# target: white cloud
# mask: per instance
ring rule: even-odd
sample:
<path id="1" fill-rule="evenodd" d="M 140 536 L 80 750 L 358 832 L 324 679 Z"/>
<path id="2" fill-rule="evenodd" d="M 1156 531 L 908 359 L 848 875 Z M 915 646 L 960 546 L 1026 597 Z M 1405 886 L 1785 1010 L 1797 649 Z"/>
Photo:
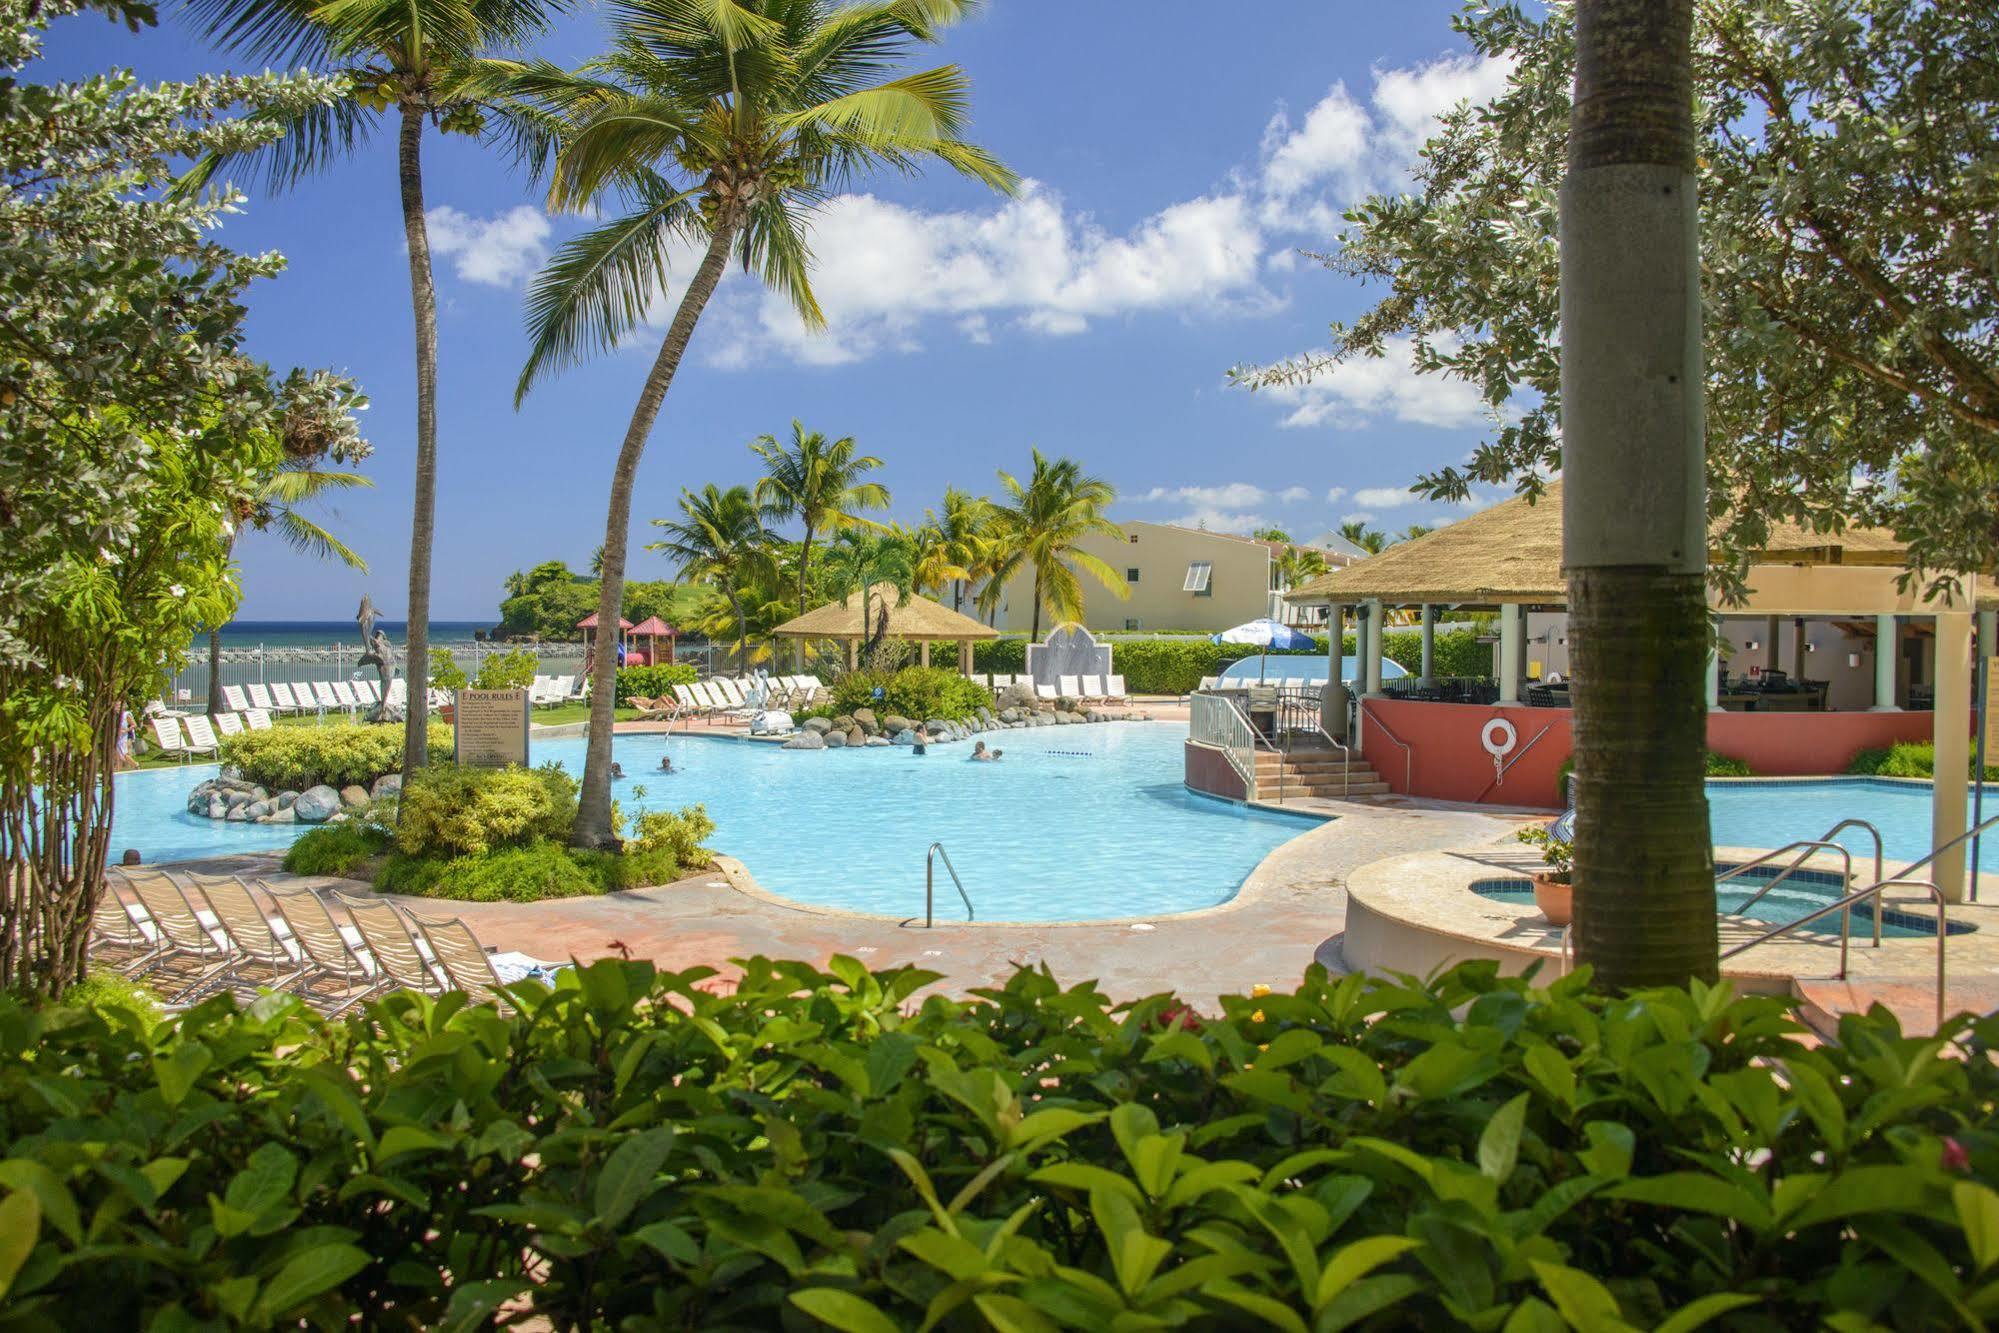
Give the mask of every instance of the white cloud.
<path id="1" fill-rule="evenodd" d="M 1258 512 L 1249 512 L 1209 506 L 1202 506 L 1166 520 L 1175 525 L 1220 533 L 1246 535 L 1256 529 L 1277 526 L 1268 515 Z"/>
<path id="2" fill-rule="evenodd" d="M 1282 198 L 1297 196 L 1312 187 L 1352 178 L 1371 157 L 1373 122 L 1367 111 L 1352 98 L 1343 83 L 1336 83 L 1295 128 L 1282 109 L 1272 116 L 1264 131 L 1263 185 L 1270 195 Z"/>
<path id="3" fill-rule="evenodd" d="M 1354 494 L 1354 503 L 1372 509 L 1388 509 L 1406 507 L 1420 502 L 1419 498 L 1404 488 L 1394 487 L 1363 488 Z"/>
<path id="4" fill-rule="evenodd" d="M 1365 511 L 1358 511 L 1343 514 L 1340 520 L 1341 524 L 1352 523 L 1369 523 L 1376 517 L 1373 513 Z"/>
<path id="5" fill-rule="evenodd" d="M 1428 137 L 1437 118 L 1461 102 L 1482 103 L 1500 94 L 1515 63 L 1510 59 L 1493 59 L 1469 53 L 1440 59 L 1413 67 L 1379 72 L 1372 102 L 1386 124 L 1389 151 L 1412 161 L 1424 140 Z"/>
<path id="6" fill-rule="evenodd" d="M 1332 487 L 1326 492 L 1325 502 L 1329 504 L 1337 503 L 1348 493 L 1345 487 Z"/>
<path id="7" fill-rule="evenodd" d="M 1275 492 L 1250 482 L 1228 482 L 1214 485 L 1194 485 L 1175 487 L 1156 486 L 1123 497 L 1129 503 L 1161 503 L 1168 502 L 1192 504 L 1211 511 L 1239 510 L 1274 503 L 1292 504 L 1309 499 L 1311 494 L 1306 488 L 1294 485 Z M 1262 516 L 1254 516 L 1260 524 Z"/>
<path id="8" fill-rule="evenodd" d="M 500 287 L 516 287 L 543 263 L 551 227 L 545 214 L 524 204 L 487 219 L 476 218 L 447 205 L 430 208 L 425 215 L 431 249 L 438 255 L 452 258 L 455 272 L 464 281 Z"/>
<path id="9" fill-rule="evenodd" d="M 1294 485 L 1286 488 L 1280 492 L 1278 498 L 1285 503 L 1295 503 L 1302 502 L 1310 498 L 1311 493 L 1306 487 Z"/>
<path id="10" fill-rule="evenodd" d="M 1308 382 L 1278 386 L 1262 392 L 1289 410 L 1280 424 L 1288 429 L 1329 425 L 1351 428 L 1384 416 L 1402 423 L 1461 429 L 1485 419 L 1484 406 L 1476 389 L 1466 382 L 1438 374 L 1419 374 L 1412 363 L 1412 341 L 1404 336 L 1387 340 L 1382 358 L 1357 357 L 1317 372 Z"/>

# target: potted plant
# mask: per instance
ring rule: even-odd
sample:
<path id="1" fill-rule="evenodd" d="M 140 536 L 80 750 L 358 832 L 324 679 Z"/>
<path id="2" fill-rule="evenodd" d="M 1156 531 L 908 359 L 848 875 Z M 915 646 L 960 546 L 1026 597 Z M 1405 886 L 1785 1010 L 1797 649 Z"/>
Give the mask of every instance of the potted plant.
<path id="1" fill-rule="evenodd" d="M 1556 836 L 1550 826 L 1523 828 L 1517 834 L 1518 840 L 1541 848 L 1545 871 L 1531 876 L 1536 904 L 1551 925 L 1566 926 L 1571 922 L 1573 913 L 1573 847 L 1570 840 Z"/>

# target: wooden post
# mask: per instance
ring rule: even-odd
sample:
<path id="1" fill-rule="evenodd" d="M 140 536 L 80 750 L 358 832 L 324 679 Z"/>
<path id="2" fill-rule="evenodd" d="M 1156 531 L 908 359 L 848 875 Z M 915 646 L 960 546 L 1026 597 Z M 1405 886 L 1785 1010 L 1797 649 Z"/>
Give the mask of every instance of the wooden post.
<path id="1" fill-rule="evenodd" d="M 919 664 L 926 669 L 931 665 L 930 660 L 930 651 L 931 643 L 926 639 L 919 642 Z"/>

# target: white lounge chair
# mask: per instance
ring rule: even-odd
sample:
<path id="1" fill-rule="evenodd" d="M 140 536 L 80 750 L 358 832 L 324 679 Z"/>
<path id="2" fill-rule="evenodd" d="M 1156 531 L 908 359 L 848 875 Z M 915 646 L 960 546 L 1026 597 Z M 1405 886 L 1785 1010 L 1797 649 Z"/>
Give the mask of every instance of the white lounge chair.
<path id="1" fill-rule="evenodd" d="M 250 732 L 262 731 L 272 730 L 272 723 L 268 712 L 260 708 L 253 708 L 242 713 L 243 722 Z"/>
<path id="2" fill-rule="evenodd" d="M 441 970 L 450 988 L 463 991 L 472 1003 L 494 1003 L 504 1012 L 510 1012 L 510 1004 L 497 988 L 505 984 L 495 969 L 491 957 L 462 918 L 438 919 L 421 917 L 412 913 L 408 918 L 416 930 L 418 939 L 427 945 L 436 969 Z"/>
<path id="3" fill-rule="evenodd" d="M 240 716 L 232 711 L 214 715 L 212 719 L 215 731 L 222 737 L 238 736 L 244 734 L 244 727 Z"/>
<path id="4" fill-rule="evenodd" d="M 344 680 L 331 682 L 331 689 L 338 705 L 352 713 L 359 705 L 360 701 L 356 695 L 352 684 Z"/>
<path id="5" fill-rule="evenodd" d="M 308 887 L 262 885 L 277 919 L 273 927 L 296 946 L 314 969 L 300 989 L 310 996 L 313 978 L 339 976 L 345 985 L 339 997 L 317 997 L 323 1001 L 334 1000 L 328 1016 L 334 1016 L 387 987 L 389 983 L 364 950 L 352 945 L 334 920 L 320 895 Z"/>
<path id="6" fill-rule="evenodd" d="M 1080 684 L 1081 698 L 1087 701 L 1101 700 L 1104 696 L 1103 682 L 1101 677 L 1093 675 L 1085 675 L 1080 678 Z"/>
<path id="7" fill-rule="evenodd" d="M 1111 675 L 1106 678 L 1106 689 L 1105 698 L 1110 701 L 1123 701 L 1129 699 L 1124 676 L 1119 675 Z"/>
<path id="8" fill-rule="evenodd" d="M 1074 699 L 1081 697 L 1081 688 L 1077 677 L 1072 675 L 1059 675 L 1058 680 L 1058 688 L 1060 697 Z"/>
<path id="9" fill-rule="evenodd" d="M 150 976 L 170 964 L 179 963 L 190 965 L 193 975 L 180 977 L 186 984 L 168 997 L 174 1002 L 210 988 L 237 960 L 237 951 L 224 932 L 204 924 L 179 884 L 163 872 L 151 870 L 119 871 L 127 887 L 131 890 L 157 934 L 158 947 L 131 970 Z"/>
<path id="10" fill-rule="evenodd" d="M 207 716 L 192 715 L 182 720 L 187 736 L 186 751 L 190 754 L 204 754 L 219 755 L 219 741 Z"/>
<path id="11" fill-rule="evenodd" d="M 221 688 L 221 693 L 227 709 L 232 712 L 241 712 L 251 706 L 241 686 L 224 684 Z"/>
<path id="12" fill-rule="evenodd" d="M 560 706 L 570 698 L 576 679 L 574 675 L 562 675 L 554 678 L 546 702 L 551 706 Z"/>
<path id="13" fill-rule="evenodd" d="M 430 949 L 412 934 L 407 916 L 391 902 L 378 897 L 362 898 L 335 891 L 332 896 L 346 909 L 363 945 L 374 962 L 395 986 L 430 994 L 441 994 L 445 988 L 431 958 L 425 958 Z"/>
<path id="14" fill-rule="evenodd" d="M 381 701 L 381 688 L 378 680 L 367 678 L 354 682 L 354 688 L 358 699 L 365 705 L 371 705 Z"/>
<path id="15" fill-rule="evenodd" d="M 1197 692 L 1213 691 L 1219 687 L 1219 677 L 1210 676 L 1202 678 L 1197 688 Z"/>
<path id="16" fill-rule="evenodd" d="M 162 753 L 180 755 L 184 763 L 188 754 L 181 728 L 181 719 L 175 715 L 157 715 L 148 720 L 156 745 Z"/>
<path id="17" fill-rule="evenodd" d="M 248 712 L 252 709 L 259 709 L 268 712 L 274 709 L 272 697 L 268 688 L 262 683 L 255 683 L 245 686 L 249 707 L 238 711 Z"/>
<path id="18" fill-rule="evenodd" d="M 277 682 L 269 686 L 268 694 L 272 707 L 278 712 L 300 712 L 304 706 L 297 700 L 289 683 Z"/>
<path id="19" fill-rule="evenodd" d="M 331 684 L 323 679 L 310 682 L 315 706 L 321 711 L 340 708 L 342 705 Z"/>
<path id="20" fill-rule="evenodd" d="M 1056 700 L 1061 697 L 1056 685 L 1037 684 L 1034 686 L 1035 696 L 1038 700 Z"/>
<path id="21" fill-rule="evenodd" d="M 408 700 L 408 688 L 406 680 L 398 678 L 391 682 L 388 690 L 387 699 L 388 705 L 393 708 L 406 709 Z"/>

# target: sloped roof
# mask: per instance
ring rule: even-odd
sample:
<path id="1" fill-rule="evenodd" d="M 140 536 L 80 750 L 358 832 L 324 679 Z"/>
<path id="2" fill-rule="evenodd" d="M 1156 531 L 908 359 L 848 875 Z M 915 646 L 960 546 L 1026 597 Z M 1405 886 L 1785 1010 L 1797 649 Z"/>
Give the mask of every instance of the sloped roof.
<path id="1" fill-rule="evenodd" d="M 882 604 L 888 606 L 888 638 L 916 641 L 960 641 L 998 638 L 998 630 L 914 593 L 898 606 L 898 592 L 891 584 L 882 583 L 871 588 L 869 609 L 878 618 Z M 872 630 L 864 624 L 860 599 L 852 594 L 840 601 L 824 604 L 777 627 L 772 633 L 779 637 L 818 639 L 865 639 Z"/>

